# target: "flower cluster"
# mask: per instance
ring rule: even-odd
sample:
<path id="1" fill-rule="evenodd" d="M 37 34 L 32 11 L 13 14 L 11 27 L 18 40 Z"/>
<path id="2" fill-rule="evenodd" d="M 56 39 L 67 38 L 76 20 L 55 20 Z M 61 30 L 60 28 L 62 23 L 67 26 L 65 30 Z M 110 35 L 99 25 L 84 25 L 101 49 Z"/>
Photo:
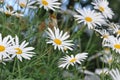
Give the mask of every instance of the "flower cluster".
<path id="1" fill-rule="evenodd" d="M 103 38 L 102 45 L 105 47 L 109 47 L 116 51 L 116 53 L 120 53 L 120 40 L 119 35 L 120 37 L 119 33 L 120 34 L 119 32 L 120 28 L 119 30 L 120 25 L 113 23 L 112 23 L 108 25 L 109 27 L 107 29 L 97 30 L 96 31 L 101 34 L 102 37 L 100 38 Z"/>
<path id="2" fill-rule="evenodd" d="M 24 16 L 25 12 L 26 11 L 30 9 L 40 10 L 38 9 L 44 7 L 44 9 L 48 11 L 49 10 L 53 10 L 54 12 L 56 8 L 59 9 L 60 8 L 60 4 L 62 3 L 58 2 L 58 0 L 16 0 L 10 1 L 14 4 L 10 4 L 8 3 L 11 2 L 6 0 L 1 3 L 5 4 L 4 8 L 0 8 L 0 12 L 2 12 L 8 16 L 13 16 L 20 17 Z"/>
<path id="3" fill-rule="evenodd" d="M 109 2 L 106 0 L 93 0 L 95 1 L 91 3 L 94 5 L 94 9 L 99 10 L 105 18 L 109 18 L 112 19 L 112 17 L 114 14 L 112 10 L 110 9 L 108 5 L 109 5 Z"/>
<path id="4" fill-rule="evenodd" d="M 57 47 L 59 50 L 62 50 L 62 52 L 69 52 L 66 50 L 71 50 L 72 51 L 73 50 L 72 46 L 75 44 L 71 43 L 74 41 L 70 40 L 66 40 L 70 37 L 70 34 L 69 36 L 67 32 L 63 33 L 63 31 L 60 31 L 59 28 L 54 27 L 54 31 L 51 30 L 53 29 L 48 28 L 48 31 L 45 32 L 47 33 L 49 40 L 47 42 L 48 44 L 52 44 L 52 46 L 53 44 L 55 51 Z M 75 58 L 73 55 L 69 56 L 69 55 L 64 56 L 64 58 L 60 58 L 60 60 L 58 64 L 59 64 L 59 67 L 65 68 L 65 66 L 67 70 L 68 69 L 69 65 L 75 66 L 73 65 L 77 63 L 81 64 L 81 60 L 82 62 L 85 58 L 86 59 L 88 53 L 77 53 L 79 54 L 75 55 Z"/>
<path id="5" fill-rule="evenodd" d="M 11 38 L 13 37 L 9 35 L 3 38 L 2 39 L 2 35 L 0 32 L 0 60 L 3 61 L 9 59 L 7 60 L 11 60 L 16 57 L 21 61 L 22 61 L 22 58 L 30 60 L 31 58 L 31 56 L 32 58 L 35 53 L 31 50 L 35 50 L 34 49 L 33 47 L 27 47 L 29 43 L 25 41 L 24 40 L 21 44 L 19 41 L 19 39 L 17 35 L 16 34 L 15 38 Z"/>
<path id="6" fill-rule="evenodd" d="M 79 14 L 74 15 L 74 16 L 78 22 L 79 23 L 84 23 L 84 25 L 87 25 L 89 29 L 94 29 L 99 26 L 101 26 L 107 24 L 107 18 L 110 18 L 111 19 L 114 14 L 110 8 L 108 6 L 109 2 L 108 4 L 107 0 L 96 0 L 93 2 L 91 3 L 94 5 L 94 9 L 96 10 L 92 10 L 88 8 L 87 10 L 87 8 L 79 9 L 77 11 Z M 98 10 L 101 12 L 96 11 Z"/>
<path id="7" fill-rule="evenodd" d="M 80 38 L 81 41 L 81 34 L 84 29 L 90 30 L 96 33 L 98 33 L 102 41 L 102 47 L 106 49 L 105 50 L 99 51 L 98 54 L 89 57 L 87 61 L 91 61 L 93 59 L 98 57 L 101 61 L 99 61 L 105 63 L 105 67 L 102 69 L 95 69 L 95 73 L 99 75 L 103 74 L 110 75 L 113 80 L 120 80 L 120 72 L 118 68 L 109 70 L 108 66 L 113 69 L 113 63 L 119 63 L 120 61 L 116 56 L 115 58 L 115 56 L 120 54 L 120 31 L 120 25 L 116 23 L 112 23 L 110 20 L 114 15 L 113 11 L 112 10 L 109 6 L 109 2 L 106 0 L 95 0 L 90 4 L 93 5 L 93 9 L 87 8 L 86 7 L 80 8 L 77 9 L 76 12 L 73 11 L 72 15 L 78 23 L 77 25 L 82 24 L 83 22 L 83 26 L 80 31 L 74 36 L 74 31 L 70 33 L 73 33 L 72 38 L 73 39 L 71 39 L 69 32 L 62 30 L 61 29 L 57 23 L 57 17 L 53 15 L 52 11 L 55 13 L 56 9 L 60 9 L 61 4 L 59 0 L 13 0 L 13 2 L 14 6 L 10 4 L 9 5 L 9 1 L 5 0 L 0 3 L 0 5 L 4 4 L 4 7 L 0 8 L 0 12 L 1 12 L 7 16 L 5 19 L 12 22 L 11 17 L 7 17 L 10 16 L 14 16 L 19 18 L 25 15 L 26 11 L 30 11 L 30 16 L 31 18 L 31 14 L 35 14 L 35 15 L 40 13 L 43 14 L 50 11 L 50 14 L 46 14 L 51 17 L 51 13 L 52 14 L 52 18 L 50 22 L 48 21 L 49 24 L 52 24 L 52 27 L 48 25 L 45 34 L 41 36 L 46 38 L 46 44 L 51 46 L 52 44 L 53 51 L 59 51 L 63 53 L 61 58 L 59 59 L 58 63 L 58 67 L 60 68 L 64 68 L 69 69 L 70 66 L 75 66 L 78 71 L 79 69 L 79 72 L 83 72 L 85 74 L 94 74 L 87 71 L 77 65 L 81 65 L 84 60 L 88 58 L 88 53 L 86 52 L 81 52 L 83 51 L 87 51 L 92 52 L 92 50 L 87 50 L 89 47 L 92 40 L 92 36 L 90 39 L 86 48 L 82 50 L 82 46 L 81 44 L 75 45 L 75 39 L 77 44 L 79 42 L 77 38 L 76 40 L 76 36 Z M 0 62 L 2 62 L 12 60 L 15 58 L 21 61 L 22 63 L 23 59 L 25 59 L 29 60 L 34 56 L 35 52 L 33 51 L 35 47 L 28 47 L 29 43 L 25 40 L 21 43 L 18 36 L 13 37 L 10 35 L 6 36 L 3 38 L 1 32 L 0 35 Z M 48 23 L 47 22 L 47 20 L 45 19 L 46 21 L 40 21 L 45 27 L 44 22 Z M 81 49 L 76 52 L 76 50 L 79 46 Z M 37 40 L 39 41 L 38 37 L 35 36 L 36 42 Z M 13 22 L 15 22 L 20 19 L 16 19 L 18 20 L 13 20 Z M 35 20 L 32 24 L 36 24 Z M 37 30 L 38 26 L 34 28 Z M 82 45 L 86 46 L 86 43 Z M 70 54 L 71 52 L 76 54 Z M 87 77 L 83 79 L 87 80 Z M 47 46 L 47 50 L 48 48 L 50 46 Z M 74 25 L 73 27 L 70 29 L 73 29 Z M 41 45 L 38 44 L 40 47 Z M 59 12 L 63 13 L 60 11 L 59 11 Z M 46 54 L 43 55 L 46 56 Z M 44 16 L 47 17 L 46 15 Z M 44 19 L 39 19 L 42 20 Z M 119 53 L 119 54 L 115 54 L 118 53 Z M 14 73 L 14 68 L 13 71 Z M 89 79 L 92 80 L 94 79 Z M 98 80 L 100 79 L 95 79 Z"/>
<path id="8" fill-rule="evenodd" d="M 88 29 L 91 29 L 96 32 L 100 34 L 102 39 L 103 39 L 102 45 L 106 47 L 110 47 L 111 48 L 117 52 L 119 52 L 120 54 L 120 41 L 118 35 L 119 37 L 119 25 L 112 23 L 111 25 L 109 19 L 111 19 L 114 14 L 112 10 L 109 7 L 109 2 L 106 0 L 96 0 L 91 3 L 94 5 L 94 9 L 92 10 L 88 8 L 89 9 L 85 8 L 77 9 L 78 14 L 73 15 L 77 21 L 79 23 L 83 23 L 86 27 L 87 25 Z M 65 52 L 67 50 L 71 50 L 71 51 L 73 50 L 71 46 L 73 45 L 72 42 L 72 40 L 66 40 L 69 38 L 69 34 L 68 36 L 67 32 L 63 34 L 63 31 L 60 31 L 58 28 L 54 27 L 54 31 L 51 30 L 53 29 L 48 28 L 48 29 L 47 33 L 49 37 L 47 37 L 51 40 L 47 41 L 48 44 L 52 44 L 54 47 L 54 49 L 58 48 L 58 49 L 63 51 L 61 52 Z M 80 64 L 80 61 L 84 59 L 85 59 L 87 54 L 82 53 L 81 55 L 83 55 L 82 58 L 80 58 L 76 57 L 78 58 L 75 57 L 79 55 L 78 54 L 74 57 L 73 55 L 69 56 L 67 55 L 63 58 L 61 58 L 59 64 L 60 64 L 59 67 L 66 68 L 64 67 L 68 68 L 70 64 L 71 65 L 75 65 L 73 64 L 78 63 Z M 111 63 L 113 59 L 111 55 L 111 54 L 107 55 L 104 55 L 101 59 L 103 62 L 111 64 Z M 107 29 L 101 26 L 108 26 L 108 28 Z M 112 31 L 113 33 L 110 32 L 110 30 L 114 30 Z M 45 5 L 44 8 L 46 8 Z M 47 4 L 46 1 L 45 3 Z M 111 27 L 112 26 L 114 27 Z M 114 36 L 115 35 L 117 36 Z"/>
<path id="9" fill-rule="evenodd" d="M 116 59 L 114 55 L 113 57 L 113 53 L 111 53 L 110 49 L 111 49 L 116 52 L 114 53 L 119 53 L 120 55 L 120 26 L 119 24 L 110 22 L 109 18 L 110 19 L 112 19 L 113 15 L 114 15 L 113 11 L 109 7 L 109 2 L 106 0 L 95 0 L 91 3 L 94 7 L 94 9 L 84 8 L 77 9 L 77 12 L 80 14 L 75 14 L 74 16 L 76 20 L 78 23 L 82 23 L 90 29 L 100 34 L 100 35 L 102 39 L 102 46 L 106 48 L 109 48 L 109 51 L 105 52 L 104 50 L 103 54 L 101 53 L 99 53 L 98 57 L 101 56 L 100 58 L 102 62 L 109 64 L 109 66 L 113 65 L 113 61 L 115 63 L 119 63 L 119 59 Z M 99 74 L 104 73 L 108 73 L 106 74 L 110 73 L 111 77 L 112 75 L 113 80 L 119 80 L 120 78 L 120 73 L 118 69 L 110 71 L 110 70 L 107 69 L 109 68 L 105 68 L 104 70 L 99 69 L 98 71 L 96 68 L 96 73 Z M 63 65 L 59 67 L 64 67 L 64 65 Z M 92 56 L 91 60 L 93 58 Z M 63 60 L 65 59 L 66 61 L 65 57 Z M 64 60 L 63 64 L 65 62 Z M 73 65 L 72 63 L 71 65 Z"/>

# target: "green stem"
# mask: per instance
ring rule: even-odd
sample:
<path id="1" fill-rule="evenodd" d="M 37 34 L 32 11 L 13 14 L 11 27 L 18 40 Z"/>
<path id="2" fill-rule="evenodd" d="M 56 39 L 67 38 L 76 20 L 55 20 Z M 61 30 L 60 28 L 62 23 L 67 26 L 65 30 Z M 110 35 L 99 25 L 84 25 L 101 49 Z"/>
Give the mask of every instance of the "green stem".
<path id="1" fill-rule="evenodd" d="M 88 42 L 85 50 L 86 52 L 89 47 L 92 41 L 94 35 L 94 31 Z"/>
<path id="2" fill-rule="evenodd" d="M 2 80 L 2 72 L 3 64 L 1 62 L 1 68 L 0 72 L 1 76 L 0 75 L 0 80 Z"/>
<path id="3" fill-rule="evenodd" d="M 81 30 L 78 30 L 76 34 L 71 35 L 73 40 L 77 38 L 80 38 L 86 28 L 86 26 L 83 26 L 79 29 Z"/>
<path id="4" fill-rule="evenodd" d="M 19 59 L 17 64 L 18 68 L 19 78 L 21 78 L 21 72 L 20 68 Z"/>
<path id="5" fill-rule="evenodd" d="M 2 55 L 1 64 L 1 68 L 0 72 L 1 76 L 0 75 L 0 80 L 2 80 L 2 75 L 3 65 L 2 60 L 3 62 L 3 57 Z"/>
<path id="6" fill-rule="evenodd" d="M 14 74 L 16 64 L 17 60 L 17 59 L 16 57 L 13 65 L 13 69 L 12 73 Z"/>

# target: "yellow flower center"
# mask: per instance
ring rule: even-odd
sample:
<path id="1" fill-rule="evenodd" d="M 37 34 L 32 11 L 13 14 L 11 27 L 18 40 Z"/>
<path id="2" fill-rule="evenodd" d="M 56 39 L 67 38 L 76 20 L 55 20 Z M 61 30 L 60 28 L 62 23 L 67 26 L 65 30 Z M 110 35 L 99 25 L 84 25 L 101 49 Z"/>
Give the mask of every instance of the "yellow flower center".
<path id="1" fill-rule="evenodd" d="M 48 5 L 48 2 L 46 0 L 42 0 L 42 4 L 46 6 Z"/>
<path id="2" fill-rule="evenodd" d="M 119 49 L 120 49 L 120 44 L 116 44 L 115 43 L 114 48 Z"/>
<path id="3" fill-rule="evenodd" d="M 21 5 L 19 6 L 23 8 L 26 7 L 26 4 L 21 2 L 19 5 Z"/>
<path id="4" fill-rule="evenodd" d="M 104 38 L 108 38 L 108 35 L 103 35 L 102 37 Z"/>
<path id="5" fill-rule="evenodd" d="M 104 10 L 104 8 L 100 6 L 99 9 L 102 13 Z"/>
<path id="6" fill-rule="evenodd" d="M 17 50 L 16 54 L 22 54 L 22 50 L 19 48 L 15 48 L 15 50 Z"/>
<path id="7" fill-rule="evenodd" d="M 90 17 L 85 17 L 85 20 L 88 22 L 92 22 L 92 18 Z"/>
<path id="8" fill-rule="evenodd" d="M 120 34 L 120 30 L 119 31 L 118 29 L 117 34 Z"/>
<path id="9" fill-rule="evenodd" d="M 0 52 L 3 52 L 5 49 L 5 47 L 1 45 L 0 46 Z"/>
<path id="10" fill-rule="evenodd" d="M 11 13 L 7 11 L 5 12 L 6 16 L 11 16 Z"/>
<path id="11" fill-rule="evenodd" d="M 110 51 L 110 48 L 104 48 L 105 51 Z"/>
<path id="12" fill-rule="evenodd" d="M 69 61 L 72 63 L 76 61 L 78 59 L 74 58 Z"/>
<path id="13" fill-rule="evenodd" d="M 53 41 L 58 45 L 61 45 L 62 43 L 62 41 L 58 39 L 54 39 Z"/>
<path id="14" fill-rule="evenodd" d="M 111 58 L 109 61 L 108 59 L 108 63 L 112 63 L 113 60 Z"/>

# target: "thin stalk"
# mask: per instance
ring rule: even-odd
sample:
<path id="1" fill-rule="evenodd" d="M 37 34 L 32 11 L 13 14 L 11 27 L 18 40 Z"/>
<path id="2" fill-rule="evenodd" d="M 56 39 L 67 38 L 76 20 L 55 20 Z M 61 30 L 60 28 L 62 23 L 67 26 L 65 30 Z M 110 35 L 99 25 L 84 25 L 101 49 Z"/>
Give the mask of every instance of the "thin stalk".
<path id="1" fill-rule="evenodd" d="M 17 60 L 17 64 L 18 68 L 19 78 L 21 78 L 21 73 L 20 64 L 19 60 Z"/>
<path id="2" fill-rule="evenodd" d="M 13 65 L 13 70 L 12 72 L 14 75 L 16 63 L 17 62 L 17 58 L 16 57 Z"/>
<path id="3" fill-rule="evenodd" d="M 94 31 L 88 42 L 85 50 L 86 52 L 87 50 L 90 46 L 94 35 Z"/>
<path id="4" fill-rule="evenodd" d="M 0 80 L 2 80 L 2 75 L 3 65 L 2 60 L 3 62 L 3 57 L 2 55 L 1 66 L 0 74 L 1 74 Z"/>

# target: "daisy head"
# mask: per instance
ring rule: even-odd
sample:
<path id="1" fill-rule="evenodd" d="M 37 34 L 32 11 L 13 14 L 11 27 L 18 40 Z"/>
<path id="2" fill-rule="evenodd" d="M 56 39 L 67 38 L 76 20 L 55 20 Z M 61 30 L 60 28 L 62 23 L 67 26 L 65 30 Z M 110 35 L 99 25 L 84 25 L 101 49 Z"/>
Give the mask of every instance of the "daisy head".
<path id="1" fill-rule="evenodd" d="M 14 50 L 16 51 L 12 54 L 12 58 L 16 57 L 15 56 L 21 61 L 22 61 L 22 58 L 30 60 L 31 58 L 32 56 L 33 58 L 34 53 L 35 52 L 31 51 L 35 49 L 32 47 L 27 47 L 29 43 L 25 41 L 23 41 L 20 45 L 18 36 L 15 36 L 15 40 L 13 42 L 12 40 L 12 45 L 14 45 Z"/>
<path id="2" fill-rule="evenodd" d="M 119 53 L 120 55 L 120 38 L 118 37 L 111 36 L 110 38 L 109 36 L 109 40 L 110 44 L 107 44 L 107 46 L 112 48 L 112 49 L 116 51 L 116 53 Z"/>
<path id="3" fill-rule="evenodd" d="M 120 71 L 116 68 L 117 69 L 112 69 L 109 73 L 113 80 L 120 80 Z"/>
<path id="4" fill-rule="evenodd" d="M 27 8 L 25 7 L 29 8 L 33 8 L 33 9 L 38 7 L 32 5 L 35 3 L 36 3 L 36 1 L 26 0 L 17 0 L 18 4 L 21 8 Z"/>
<path id="5" fill-rule="evenodd" d="M 108 31 L 105 29 L 100 30 L 96 29 L 93 29 L 100 34 L 102 39 L 103 39 L 102 44 L 104 47 L 106 43 L 109 43 L 109 37 L 111 36 L 109 32 L 110 31 Z"/>
<path id="6" fill-rule="evenodd" d="M 76 63 L 81 64 L 81 62 L 85 59 L 86 59 L 88 53 L 78 53 L 78 54 L 74 56 L 75 55 L 68 56 L 70 55 L 67 55 L 62 58 L 60 58 L 59 62 L 59 66 L 57 67 L 64 68 L 66 67 L 67 70 L 70 65 L 74 66 Z"/>
<path id="7" fill-rule="evenodd" d="M 114 14 L 112 10 L 108 7 L 109 3 L 107 0 L 93 0 L 95 1 L 91 3 L 93 4 L 95 9 L 99 10 L 104 16 L 106 18 L 110 18 L 111 19 Z"/>
<path id="8" fill-rule="evenodd" d="M 96 68 L 95 73 L 99 75 L 104 74 L 108 74 L 109 73 L 109 69 L 108 68 L 105 68 L 101 69 L 97 69 Z"/>
<path id="9" fill-rule="evenodd" d="M 55 11 L 55 8 L 60 8 L 60 4 L 62 4 L 57 1 L 59 0 L 37 0 L 38 2 L 39 5 L 40 3 L 40 7 L 44 7 L 44 9 L 46 9 L 48 11 L 50 9 L 54 11 Z"/>
<path id="10" fill-rule="evenodd" d="M 113 61 L 114 60 L 112 54 L 104 54 L 101 58 L 100 56 L 101 61 L 102 61 L 107 64 L 111 65 L 111 64 Z"/>
<path id="11" fill-rule="evenodd" d="M 113 29 L 113 33 L 116 34 L 117 37 L 120 36 L 120 25 L 119 24 L 111 23 L 109 26 Z"/>
<path id="12" fill-rule="evenodd" d="M 101 38 L 105 39 L 109 39 L 108 38 L 110 35 L 110 33 L 105 29 L 100 30 L 96 29 L 93 29 L 101 35 Z"/>
<path id="13" fill-rule="evenodd" d="M 78 15 L 74 15 L 74 16 L 78 22 L 79 23 L 84 23 L 84 25 L 87 25 L 89 29 L 93 29 L 95 27 L 99 25 L 100 27 L 102 24 L 106 24 L 104 18 L 101 14 L 102 13 L 98 13 L 93 10 L 88 9 L 84 8 L 83 9 L 79 9 L 76 11 L 80 14 Z"/>
<path id="14" fill-rule="evenodd" d="M 58 49 L 63 51 L 63 52 L 67 50 L 74 50 L 72 49 L 73 43 L 72 45 L 72 40 L 67 40 L 70 36 L 70 34 L 69 36 L 67 32 L 63 33 L 63 31 L 60 31 L 59 28 L 54 27 L 54 31 L 52 31 L 49 27 L 47 32 L 46 32 L 48 36 L 49 40 L 47 42 L 48 44 L 52 44 L 54 47 L 54 49 L 58 48 Z"/>
<path id="15" fill-rule="evenodd" d="M 11 36 L 9 35 L 3 38 L 2 37 L 1 33 L 0 32 L 0 60 L 7 58 L 11 58 L 10 57 L 11 52 L 14 52 L 13 48 L 12 50 L 13 47 L 11 45 Z"/>
<path id="16" fill-rule="evenodd" d="M 13 15 L 15 11 L 14 10 L 12 6 L 8 5 L 4 6 L 6 7 L 0 9 L 0 11 L 6 15 L 7 17 L 8 15 L 8 17 Z"/>
<path id="17" fill-rule="evenodd" d="M 25 8 L 26 6 L 28 1 L 26 0 L 17 0 L 20 7 Z"/>

